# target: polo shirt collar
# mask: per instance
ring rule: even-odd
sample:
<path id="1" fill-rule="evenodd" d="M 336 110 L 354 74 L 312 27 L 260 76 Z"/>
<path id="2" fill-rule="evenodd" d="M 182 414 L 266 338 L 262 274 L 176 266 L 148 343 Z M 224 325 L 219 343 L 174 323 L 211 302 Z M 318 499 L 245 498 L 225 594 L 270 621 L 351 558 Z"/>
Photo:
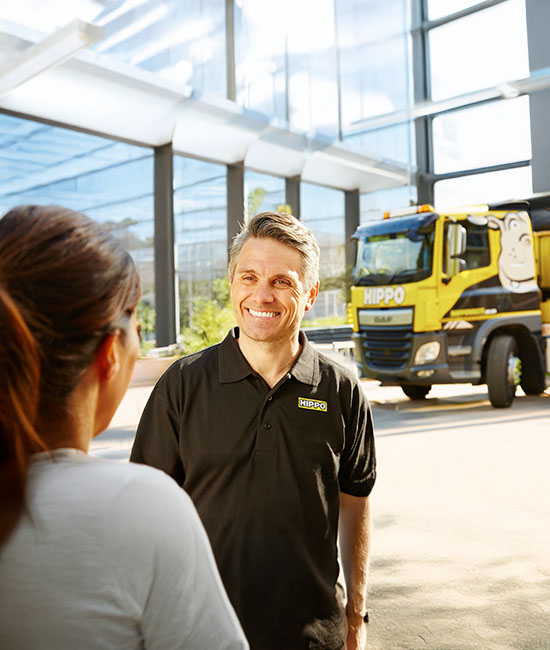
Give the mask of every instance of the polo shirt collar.
<path id="1" fill-rule="evenodd" d="M 230 383 L 240 381 L 254 372 L 246 360 L 239 347 L 237 340 L 239 333 L 239 327 L 234 327 L 222 342 L 219 348 L 219 377 L 220 383 Z"/>
<path id="2" fill-rule="evenodd" d="M 232 383 L 242 380 L 254 372 L 246 360 L 239 347 L 237 340 L 239 333 L 239 327 L 234 327 L 219 346 L 219 379 L 221 383 Z M 304 333 L 300 330 L 299 341 L 302 346 L 302 351 L 290 371 L 291 375 L 299 381 L 316 387 L 320 381 L 319 358 L 317 353 L 308 341 Z"/>
<path id="3" fill-rule="evenodd" d="M 299 381 L 314 386 L 318 385 L 320 381 L 319 358 L 317 352 L 309 342 L 304 333 L 300 330 L 299 337 L 299 341 L 302 346 L 302 351 L 290 371 L 290 373 Z"/>

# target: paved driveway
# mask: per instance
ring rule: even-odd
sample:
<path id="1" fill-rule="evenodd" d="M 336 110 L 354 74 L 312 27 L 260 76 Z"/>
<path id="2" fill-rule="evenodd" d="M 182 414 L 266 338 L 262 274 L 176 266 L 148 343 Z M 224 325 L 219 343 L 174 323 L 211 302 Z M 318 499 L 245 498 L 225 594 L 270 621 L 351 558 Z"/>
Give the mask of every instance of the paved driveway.
<path id="1" fill-rule="evenodd" d="M 408 401 L 397 387 L 380 388 L 374 381 L 363 383 L 373 405 L 380 475 L 374 493 L 374 533 L 370 585 L 370 604 L 372 611 L 369 640 L 371 650 L 533 650 L 550 649 L 550 399 L 546 396 L 517 398 L 510 409 L 492 409 L 484 387 L 446 386 L 434 388 L 429 399 L 415 403 Z"/>

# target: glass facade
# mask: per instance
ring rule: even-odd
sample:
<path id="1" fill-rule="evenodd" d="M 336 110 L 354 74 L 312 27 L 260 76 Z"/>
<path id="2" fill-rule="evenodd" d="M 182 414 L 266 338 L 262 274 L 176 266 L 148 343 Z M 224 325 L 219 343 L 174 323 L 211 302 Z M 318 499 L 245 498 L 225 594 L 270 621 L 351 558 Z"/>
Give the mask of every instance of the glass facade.
<path id="1" fill-rule="evenodd" d="M 433 119 L 434 172 L 439 174 L 529 160 L 531 156 L 531 143 L 529 105 L 529 98 L 525 96 L 513 100 L 493 102 L 440 115 Z"/>
<path id="2" fill-rule="evenodd" d="M 58 204 L 79 211 L 100 222 L 113 233 L 132 254 L 141 276 L 144 299 L 154 305 L 154 266 L 153 153 L 151 149 L 134 146 L 79 132 L 6 115 L 0 114 L 0 210 L 3 215 L 8 209 L 20 204 Z"/>
<path id="3" fill-rule="evenodd" d="M 435 28 L 429 32 L 429 40 L 431 83 L 431 99 L 440 100 L 504 83 L 510 80 L 529 77 L 529 69 L 525 7 L 525 0 L 506 0 L 506 1 Z"/>
<path id="4" fill-rule="evenodd" d="M 305 324 L 314 321 L 318 323 L 334 321 L 344 322 L 346 310 L 347 277 L 345 259 L 345 236 L 344 193 L 339 191 L 310 184 L 302 183 L 301 190 L 301 220 L 315 235 L 321 251 L 320 284 L 320 293 L 313 308 L 305 316 Z"/>
<path id="5" fill-rule="evenodd" d="M 116 2 L 97 2 L 93 0 L 57 0 L 53 2 L 42 0 L 22 0 L 16 3 L 4 3 L 0 12 L 0 18 L 6 18 L 31 29 L 47 34 L 66 25 L 76 17 L 104 28 L 104 36 L 92 49 L 103 56 L 153 73 L 178 84 L 188 84 L 199 94 L 210 93 L 226 97 L 225 0 L 123 0 Z"/>
<path id="6" fill-rule="evenodd" d="M 280 178 L 247 170 L 245 171 L 244 186 L 245 203 L 244 210 L 244 215 L 246 221 L 259 212 L 287 210 L 285 203 L 285 180 Z"/>
<path id="7" fill-rule="evenodd" d="M 174 155 L 174 213 L 176 265 L 178 284 L 180 332 L 192 325 L 197 299 L 213 299 L 214 280 L 225 277 L 227 268 L 227 181 L 226 170 L 224 166 Z"/>
<path id="8" fill-rule="evenodd" d="M 405 186 L 405 187 L 362 194 L 360 198 L 360 224 L 383 218 L 384 213 L 388 211 L 401 209 L 417 203 L 417 194 L 415 186 Z"/>
<path id="9" fill-rule="evenodd" d="M 411 104 L 410 42 L 408 8 L 406 0 L 387 0 L 382 3 L 375 0 L 337 0 L 335 4 L 338 27 L 338 34 L 342 105 L 341 104 L 343 130 L 361 120 L 406 108 Z"/>
<path id="10" fill-rule="evenodd" d="M 236 3 L 235 26 L 235 41 L 237 102 L 241 105 L 288 123 L 298 131 L 336 136 L 338 132 L 338 95 L 334 8 L 332 0 L 308 0 L 300 3 L 284 0 L 275 3 L 270 0 L 242 0 Z M 315 16 L 313 30 L 311 19 Z"/>
<path id="11" fill-rule="evenodd" d="M 532 183 L 531 170 L 528 166 L 498 171 L 488 172 L 438 181 L 435 185 L 435 208 L 440 209 L 460 205 L 492 202 L 510 199 L 520 199 L 532 195 Z"/>

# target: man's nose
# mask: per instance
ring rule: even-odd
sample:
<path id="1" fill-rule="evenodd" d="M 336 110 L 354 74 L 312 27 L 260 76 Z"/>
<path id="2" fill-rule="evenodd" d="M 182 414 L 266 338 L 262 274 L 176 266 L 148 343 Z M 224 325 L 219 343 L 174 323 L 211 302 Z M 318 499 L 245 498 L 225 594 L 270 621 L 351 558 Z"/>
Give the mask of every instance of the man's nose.
<path id="1" fill-rule="evenodd" d="M 256 290 L 254 296 L 255 300 L 259 303 L 269 303 L 273 302 L 274 298 L 274 294 L 273 289 L 270 283 L 266 281 L 267 282 L 261 282 L 257 285 Z"/>

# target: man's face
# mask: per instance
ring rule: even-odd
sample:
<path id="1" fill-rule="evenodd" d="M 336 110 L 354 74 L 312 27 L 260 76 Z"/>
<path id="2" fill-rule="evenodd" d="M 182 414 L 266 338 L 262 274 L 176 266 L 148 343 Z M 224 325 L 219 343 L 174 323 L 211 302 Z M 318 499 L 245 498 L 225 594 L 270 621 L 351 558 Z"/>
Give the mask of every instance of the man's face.
<path id="1" fill-rule="evenodd" d="M 233 309 L 241 334 L 254 341 L 269 342 L 288 340 L 297 335 L 304 313 L 312 307 L 318 291 L 318 285 L 309 290 L 305 287 L 302 266 L 302 257 L 298 251 L 275 240 L 267 238 L 250 238 L 243 246 L 236 263 L 234 275 L 231 279 L 231 293 Z"/>

